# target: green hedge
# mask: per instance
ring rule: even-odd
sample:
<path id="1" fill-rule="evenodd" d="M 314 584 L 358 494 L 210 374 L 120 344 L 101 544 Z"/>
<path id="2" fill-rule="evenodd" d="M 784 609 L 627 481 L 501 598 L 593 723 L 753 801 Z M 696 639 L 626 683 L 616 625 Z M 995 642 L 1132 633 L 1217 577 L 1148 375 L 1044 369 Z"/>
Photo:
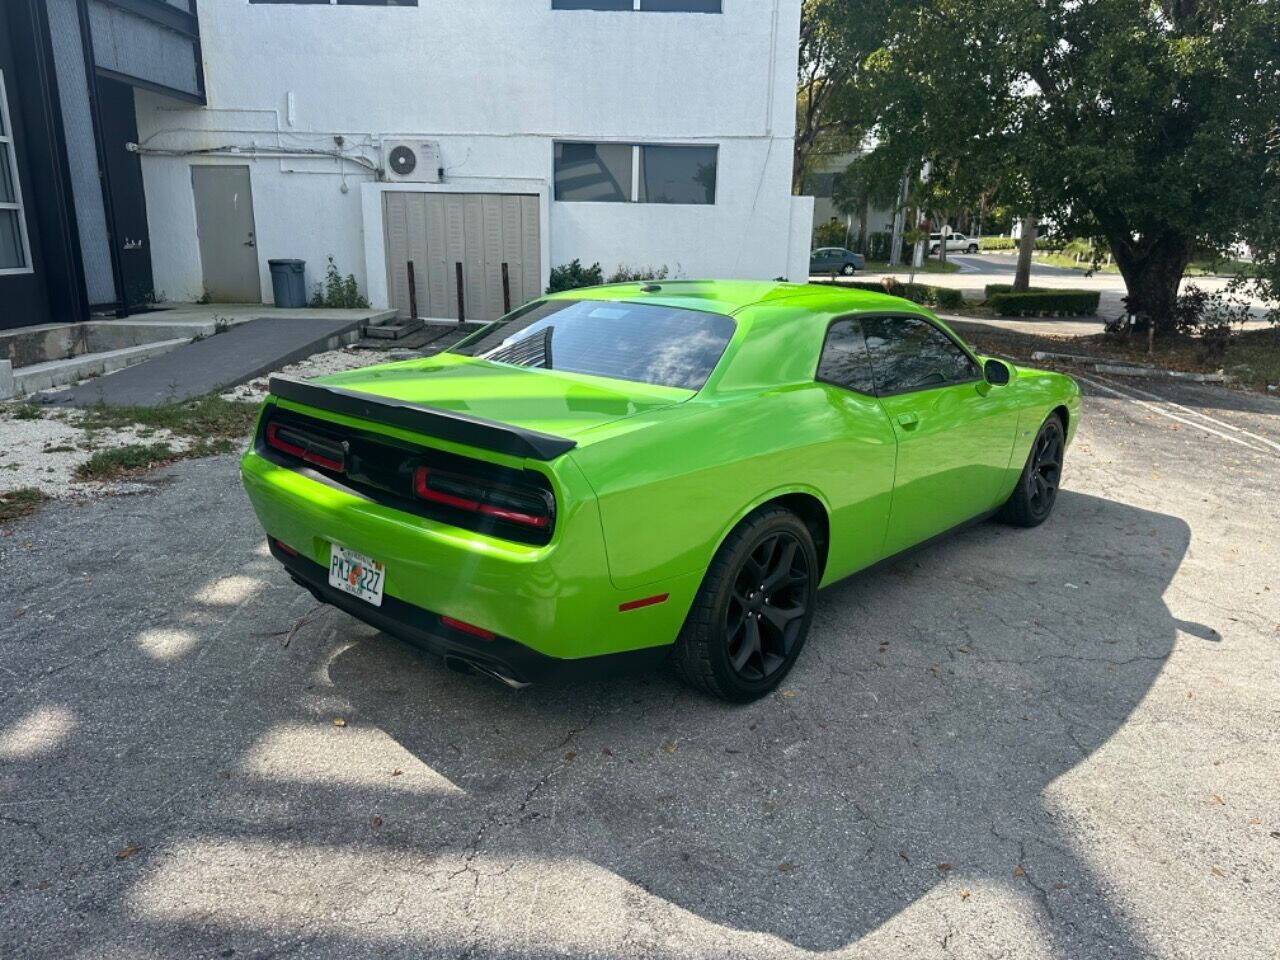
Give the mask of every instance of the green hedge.
<path id="1" fill-rule="evenodd" d="M 992 292 L 992 287 L 988 287 L 988 303 L 998 315 L 1012 317 L 1048 314 L 1079 316 L 1096 314 L 1101 294 L 1095 291 L 1061 290 L 1042 289 L 1021 293 L 1002 291 Z"/>
<path id="2" fill-rule="evenodd" d="M 840 285 L 854 287 L 859 289 L 901 297 L 923 305 L 936 306 L 945 309 L 956 309 L 962 307 L 964 303 L 962 291 L 956 289 L 916 283 L 902 283 L 890 277 L 881 282 L 857 281 Z"/>
<path id="3" fill-rule="evenodd" d="M 1018 241 L 1010 237 L 997 236 L 993 237 L 983 237 L 979 239 L 979 244 L 980 250 L 1008 250 L 1015 249 L 1018 245 Z"/>

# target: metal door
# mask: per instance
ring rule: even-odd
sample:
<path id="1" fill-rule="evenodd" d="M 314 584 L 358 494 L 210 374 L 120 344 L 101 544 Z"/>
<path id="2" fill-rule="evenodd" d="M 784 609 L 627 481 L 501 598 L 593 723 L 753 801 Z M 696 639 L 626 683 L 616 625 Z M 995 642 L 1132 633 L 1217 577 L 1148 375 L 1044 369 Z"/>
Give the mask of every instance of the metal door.
<path id="1" fill-rule="evenodd" d="M 389 298 L 401 317 L 408 317 L 415 307 L 419 317 L 489 321 L 541 295 L 539 197 L 535 195 L 436 193 L 392 191 L 384 195 L 384 228 Z"/>
<path id="2" fill-rule="evenodd" d="M 248 166 L 203 165 L 191 167 L 197 227 L 205 293 L 214 302 L 262 302 L 254 218 Z"/>

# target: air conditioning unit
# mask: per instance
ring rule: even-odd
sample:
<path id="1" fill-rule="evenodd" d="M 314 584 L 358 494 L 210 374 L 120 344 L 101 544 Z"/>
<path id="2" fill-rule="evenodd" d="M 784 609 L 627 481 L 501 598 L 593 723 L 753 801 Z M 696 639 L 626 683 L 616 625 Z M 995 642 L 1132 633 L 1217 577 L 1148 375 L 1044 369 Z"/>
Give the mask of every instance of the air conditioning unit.
<path id="1" fill-rule="evenodd" d="M 394 138 L 387 137 L 382 140 L 382 158 L 386 179 L 393 182 L 440 182 L 443 172 L 439 142 L 429 140 Z"/>

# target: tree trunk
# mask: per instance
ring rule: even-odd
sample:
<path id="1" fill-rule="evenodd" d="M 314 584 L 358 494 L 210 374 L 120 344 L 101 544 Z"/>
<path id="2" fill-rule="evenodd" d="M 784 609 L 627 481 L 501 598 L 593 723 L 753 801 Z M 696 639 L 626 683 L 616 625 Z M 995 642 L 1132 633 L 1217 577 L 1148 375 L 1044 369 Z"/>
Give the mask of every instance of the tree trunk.
<path id="1" fill-rule="evenodd" d="M 868 236 L 869 201 L 865 200 L 860 204 L 858 212 L 859 222 L 859 251 L 865 254 L 869 253 L 867 246 Z"/>
<path id="2" fill-rule="evenodd" d="M 1036 215 L 1028 214 L 1023 219 L 1015 277 L 1012 288 L 1012 292 L 1026 292 L 1029 287 L 1032 255 L 1034 251 L 1037 234 L 1038 221 Z"/>
<path id="3" fill-rule="evenodd" d="M 1145 330 L 1151 320 L 1156 333 L 1165 333 L 1172 329 L 1174 311 L 1183 274 L 1190 260 L 1192 244 L 1190 240 L 1180 235 L 1168 234 L 1152 242 L 1143 240 L 1136 243 L 1127 237 L 1109 238 L 1115 261 L 1124 279 L 1128 295 L 1125 299 L 1128 311 L 1135 317 L 1134 330 Z"/>

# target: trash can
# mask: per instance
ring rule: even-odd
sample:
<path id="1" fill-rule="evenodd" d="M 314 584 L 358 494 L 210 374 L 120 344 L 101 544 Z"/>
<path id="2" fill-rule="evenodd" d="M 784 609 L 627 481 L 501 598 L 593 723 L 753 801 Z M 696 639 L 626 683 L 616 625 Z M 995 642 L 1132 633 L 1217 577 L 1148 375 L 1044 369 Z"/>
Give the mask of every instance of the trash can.
<path id="1" fill-rule="evenodd" d="M 297 259 L 270 259 L 269 264 L 272 281 L 274 302 L 277 307 L 297 308 L 306 306 L 307 300 L 304 274 L 306 261 Z"/>

